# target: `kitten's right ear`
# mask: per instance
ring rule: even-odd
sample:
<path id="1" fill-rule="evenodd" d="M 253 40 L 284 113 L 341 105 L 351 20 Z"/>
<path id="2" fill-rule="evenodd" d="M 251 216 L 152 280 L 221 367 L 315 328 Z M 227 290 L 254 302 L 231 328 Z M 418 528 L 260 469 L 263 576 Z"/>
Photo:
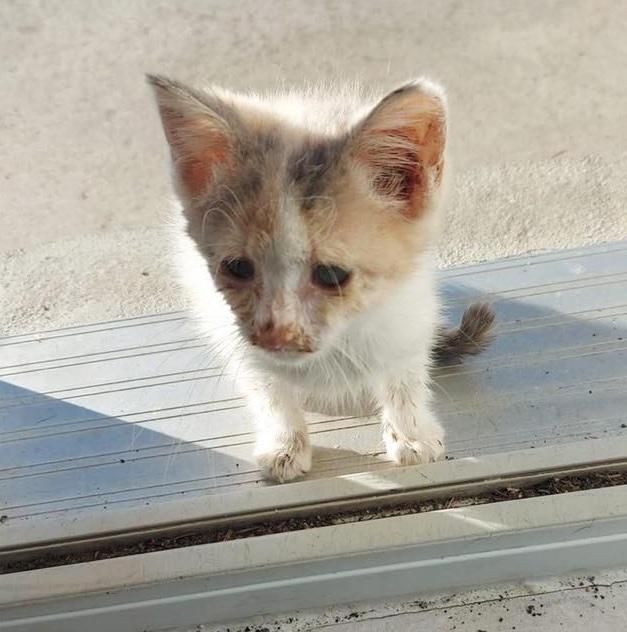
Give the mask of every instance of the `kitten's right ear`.
<path id="1" fill-rule="evenodd" d="M 233 114 L 221 100 L 209 94 L 195 92 L 179 83 L 160 76 L 147 75 L 147 79 L 154 91 L 166 138 L 170 146 L 176 177 L 184 195 L 191 198 L 197 198 L 207 191 L 219 170 L 227 168 L 232 161 L 234 137 L 231 126 L 227 119 Z"/>

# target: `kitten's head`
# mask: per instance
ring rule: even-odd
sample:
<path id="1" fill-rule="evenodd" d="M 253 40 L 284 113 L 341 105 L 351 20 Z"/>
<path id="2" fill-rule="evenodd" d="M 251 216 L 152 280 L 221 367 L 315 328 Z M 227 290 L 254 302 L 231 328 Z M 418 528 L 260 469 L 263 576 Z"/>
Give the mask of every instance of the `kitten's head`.
<path id="1" fill-rule="evenodd" d="M 346 104 L 327 113 L 307 110 L 307 102 L 294 100 L 275 102 L 213 90 L 200 92 L 160 77 L 148 77 L 155 91 L 174 166 L 175 186 L 182 203 L 188 231 L 206 261 L 208 273 L 230 307 L 243 336 L 266 357 L 281 361 L 302 361 L 328 349 L 347 325 L 384 299 L 392 289 L 415 272 L 417 260 L 429 243 L 434 208 L 442 185 L 446 136 L 446 109 L 442 89 L 427 81 L 413 82 L 399 88 L 368 109 L 357 108 L 348 115 Z M 207 276 L 207 292 L 212 291 L 211 280 Z"/>

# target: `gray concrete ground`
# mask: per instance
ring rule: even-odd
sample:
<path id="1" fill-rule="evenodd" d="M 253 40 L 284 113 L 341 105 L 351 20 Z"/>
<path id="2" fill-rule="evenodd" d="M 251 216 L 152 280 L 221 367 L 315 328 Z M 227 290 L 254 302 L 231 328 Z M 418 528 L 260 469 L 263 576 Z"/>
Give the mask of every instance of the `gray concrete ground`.
<path id="1" fill-rule="evenodd" d="M 173 308 L 182 302 L 164 269 L 164 237 L 158 229 L 169 193 L 164 147 L 157 117 L 141 73 L 154 70 L 194 82 L 215 82 L 236 88 L 266 89 L 278 85 L 345 77 L 384 87 L 425 72 L 447 85 L 451 101 L 453 146 L 458 178 L 442 248 L 442 263 L 459 263 L 547 248 L 558 248 L 627 237 L 625 168 L 627 131 L 627 3 L 617 1 L 476 0 L 472 2 L 407 0 L 344 2 L 297 0 L 255 1 L 68 0 L 62 1 L 4 0 L 0 4 L 0 130 L 1 134 L 0 169 L 0 327 L 7 333 Z"/>

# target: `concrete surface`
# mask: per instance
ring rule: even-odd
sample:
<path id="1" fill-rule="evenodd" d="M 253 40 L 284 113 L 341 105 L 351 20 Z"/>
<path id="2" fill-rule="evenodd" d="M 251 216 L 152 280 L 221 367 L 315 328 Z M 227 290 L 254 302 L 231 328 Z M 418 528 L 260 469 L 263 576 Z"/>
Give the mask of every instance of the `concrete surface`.
<path id="1" fill-rule="evenodd" d="M 408 598 L 402 601 L 348 605 L 324 611 L 307 611 L 291 613 L 272 618 L 260 618 L 218 626 L 198 626 L 183 632 L 312 632 L 322 630 L 333 632 L 396 632 L 400 630 L 415 632 L 555 632 L 562 630 L 573 632 L 617 632 L 624 630 L 627 607 L 627 571 L 597 573 L 593 576 L 561 578 L 516 585 L 505 585 L 451 595 Z"/>
<path id="2" fill-rule="evenodd" d="M 153 104 L 141 73 L 155 70 L 195 82 L 213 81 L 235 88 L 263 89 L 287 83 L 346 77 L 387 88 L 412 75 L 427 73 L 442 80 L 449 89 L 458 184 L 442 249 L 443 263 L 459 263 L 547 248 L 560 248 L 627 236 L 625 171 L 627 130 L 627 38 L 627 3 L 616 1 L 443 1 L 343 2 L 296 0 L 267 2 L 120 0 L 102 3 L 91 0 L 46 1 L 4 0 L 0 5 L 0 135 L 0 283 L 0 331 L 13 332 L 172 308 L 182 300 L 164 271 L 164 238 L 158 229 L 169 194 L 165 149 Z"/>

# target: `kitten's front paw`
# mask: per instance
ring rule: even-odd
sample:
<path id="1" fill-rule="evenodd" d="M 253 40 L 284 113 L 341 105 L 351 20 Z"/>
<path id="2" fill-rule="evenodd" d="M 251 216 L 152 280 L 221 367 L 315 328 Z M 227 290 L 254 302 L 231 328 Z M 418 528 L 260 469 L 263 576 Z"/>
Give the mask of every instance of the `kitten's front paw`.
<path id="1" fill-rule="evenodd" d="M 399 465 L 410 465 L 434 462 L 443 458 L 445 452 L 444 441 L 444 433 L 442 428 L 438 424 L 434 424 L 434 427 L 427 433 L 421 434 L 420 439 L 411 439 L 401 436 L 392 429 L 388 429 L 384 432 L 383 437 L 388 457 Z"/>
<path id="2" fill-rule="evenodd" d="M 312 457 L 312 451 L 307 437 L 300 432 L 275 441 L 259 444 L 255 453 L 256 458 L 264 478 L 281 483 L 289 481 L 302 476 L 311 469 Z"/>

